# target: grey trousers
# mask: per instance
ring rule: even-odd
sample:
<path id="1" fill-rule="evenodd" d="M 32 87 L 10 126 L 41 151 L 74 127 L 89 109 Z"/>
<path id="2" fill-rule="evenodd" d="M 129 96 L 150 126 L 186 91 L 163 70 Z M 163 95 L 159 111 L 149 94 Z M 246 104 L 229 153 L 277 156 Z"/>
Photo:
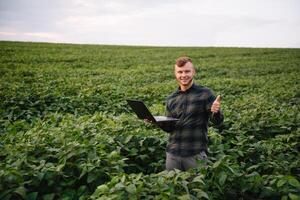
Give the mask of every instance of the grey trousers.
<path id="1" fill-rule="evenodd" d="M 193 156 L 187 157 L 183 157 L 174 155 L 167 152 L 166 155 L 166 170 L 170 171 L 168 170 L 178 169 L 182 171 L 185 171 L 191 168 L 196 168 L 197 166 L 197 160 L 206 160 L 207 158 L 207 156 L 205 152 L 203 151 L 199 154 L 197 154 Z"/>

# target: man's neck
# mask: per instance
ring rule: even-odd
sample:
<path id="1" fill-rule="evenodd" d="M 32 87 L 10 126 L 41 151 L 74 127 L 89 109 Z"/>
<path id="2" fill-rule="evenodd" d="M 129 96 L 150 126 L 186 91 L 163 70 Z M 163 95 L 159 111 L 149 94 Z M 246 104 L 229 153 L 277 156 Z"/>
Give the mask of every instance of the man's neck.
<path id="1" fill-rule="evenodd" d="M 193 81 L 191 81 L 191 83 L 189 85 L 185 86 L 184 85 L 180 85 L 180 89 L 183 93 L 184 92 L 190 88 L 193 84 Z"/>

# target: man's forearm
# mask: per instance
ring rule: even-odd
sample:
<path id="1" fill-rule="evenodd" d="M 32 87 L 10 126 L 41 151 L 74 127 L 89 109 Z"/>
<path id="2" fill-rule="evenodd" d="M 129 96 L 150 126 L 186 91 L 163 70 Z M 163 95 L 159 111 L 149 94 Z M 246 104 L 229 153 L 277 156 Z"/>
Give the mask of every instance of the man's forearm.
<path id="1" fill-rule="evenodd" d="M 218 127 L 222 125 L 223 123 L 224 117 L 221 110 L 219 112 L 215 113 L 211 113 L 210 117 L 210 121 L 216 126 Z"/>

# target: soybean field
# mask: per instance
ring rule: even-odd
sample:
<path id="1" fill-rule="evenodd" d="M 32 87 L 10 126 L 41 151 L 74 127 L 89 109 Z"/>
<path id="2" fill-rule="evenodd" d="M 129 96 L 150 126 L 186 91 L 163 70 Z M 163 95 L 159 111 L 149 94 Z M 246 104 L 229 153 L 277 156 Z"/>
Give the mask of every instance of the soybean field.
<path id="1" fill-rule="evenodd" d="M 18 42 L 0 41 L 0 199 L 8 200 L 23 199 L 30 200 L 81 199 L 192 199 L 270 199 L 293 200 L 300 199 L 300 49 L 274 48 L 167 47 L 90 45 Z M 208 131 L 209 143 L 208 163 L 199 163 L 199 167 L 185 172 L 177 170 L 168 172 L 164 170 L 165 158 L 165 149 L 169 135 L 160 129 L 137 118 L 127 104 L 126 99 L 138 99 L 144 101 L 154 115 L 165 115 L 165 100 L 178 86 L 175 79 L 173 69 L 176 58 L 183 55 L 191 57 L 197 71 L 194 83 L 211 88 L 216 95 L 222 95 L 221 107 L 225 118 L 223 127 L 217 128 L 211 126 Z"/>

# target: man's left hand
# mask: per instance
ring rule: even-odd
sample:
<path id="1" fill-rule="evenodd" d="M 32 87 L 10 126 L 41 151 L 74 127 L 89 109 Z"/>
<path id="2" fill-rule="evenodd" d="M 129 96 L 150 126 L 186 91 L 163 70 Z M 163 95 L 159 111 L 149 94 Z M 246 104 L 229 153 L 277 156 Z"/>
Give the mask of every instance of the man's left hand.
<path id="1" fill-rule="evenodd" d="M 216 113 L 220 111 L 221 101 L 221 97 L 219 94 L 215 100 L 212 105 L 211 110 L 212 113 Z"/>

